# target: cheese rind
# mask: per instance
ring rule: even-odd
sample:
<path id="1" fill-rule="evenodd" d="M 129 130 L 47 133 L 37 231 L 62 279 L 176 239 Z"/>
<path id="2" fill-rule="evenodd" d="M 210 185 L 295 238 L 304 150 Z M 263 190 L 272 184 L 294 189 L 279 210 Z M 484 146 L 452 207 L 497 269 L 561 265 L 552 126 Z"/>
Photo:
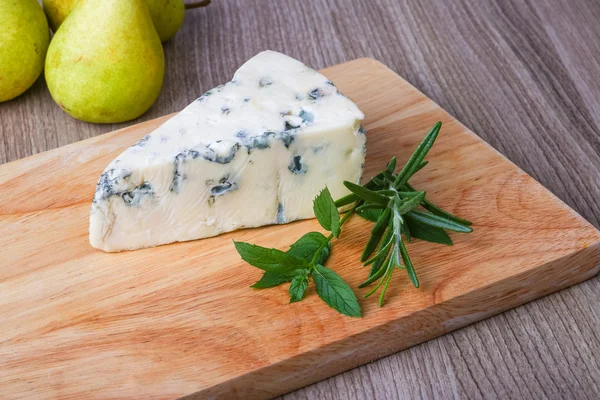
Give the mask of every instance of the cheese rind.
<path id="1" fill-rule="evenodd" d="M 313 217 L 312 200 L 326 185 L 335 198 L 348 194 L 343 181 L 359 182 L 365 155 L 366 136 L 361 126 L 364 115 L 353 102 L 340 93 L 328 79 L 298 61 L 276 52 L 266 51 L 252 58 L 239 69 L 231 81 L 206 93 L 160 127 L 126 150 L 109 164 L 99 179 L 90 214 L 90 243 L 95 247 L 109 252 L 135 249 L 207 237 L 242 228 L 289 222 Z"/>

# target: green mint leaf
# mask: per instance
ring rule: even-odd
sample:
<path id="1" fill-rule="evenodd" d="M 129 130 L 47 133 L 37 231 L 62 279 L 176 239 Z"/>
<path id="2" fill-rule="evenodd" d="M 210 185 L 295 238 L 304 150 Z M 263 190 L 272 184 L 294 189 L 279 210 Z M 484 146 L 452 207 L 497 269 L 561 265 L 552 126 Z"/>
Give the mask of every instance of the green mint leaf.
<path id="1" fill-rule="evenodd" d="M 290 298 L 290 302 L 296 302 L 301 301 L 303 297 L 306 290 L 308 286 L 308 276 L 305 274 L 298 274 L 292 279 L 291 284 L 289 290 Z"/>
<path id="2" fill-rule="evenodd" d="M 262 247 L 243 242 L 234 242 L 235 247 L 242 259 L 251 265 L 260 269 L 278 274 L 284 276 L 292 276 L 296 275 L 296 270 L 309 266 L 307 261 L 276 249 Z"/>
<path id="3" fill-rule="evenodd" d="M 335 203 L 327 187 L 326 186 L 314 200 L 313 205 L 315 216 L 323 228 L 333 233 L 336 238 L 340 236 L 340 217 Z"/>
<path id="4" fill-rule="evenodd" d="M 312 277 L 315 282 L 317 294 L 323 300 L 332 308 L 345 315 L 353 317 L 361 317 L 360 306 L 356 297 L 352 290 L 344 280 L 332 270 L 321 265 L 317 264 L 312 272 Z"/>
<path id="5" fill-rule="evenodd" d="M 417 220 L 425 224 L 432 226 L 457 232 L 468 233 L 472 232 L 472 228 L 468 226 L 459 223 L 447 218 L 434 214 L 422 212 L 423 211 L 413 210 L 406 214 L 410 216 L 413 220 Z"/>
<path id="6" fill-rule="evenodd" d="M 286 282 L 292 280 L 292 277 L 287 276 L 283 276 L 269 271 L 266 271 L 261 278 L 261 279 L 251 286 L 249 287 L 257 289 L 262 289 L 274 287 Z"/>
<path id="7" fill-rule="evenodd" d="M 452 245 L 452 241 L 448 235 L 443 229 L 431 226 L 423 223 L 418 220 L 413 219 L 410 215 L 405 215 L 404 218 L 405 222 L 412 237 L 429 242 L 447 245 Z"/>
<path id="8" fill-rule="evenodd" d="M 287 253 L 299 258 L 304 259 L 309 262 L 312 260 L 316 252 L 323 244 L 327 242 L 327 238 L 319 232 L 309 232 L 296 241 L 290 248 Z M 324 264 L 330 254 L 329 247 L 329 243 L 322 249 L 321 256 L 317 259 L 317 263 Z"/>

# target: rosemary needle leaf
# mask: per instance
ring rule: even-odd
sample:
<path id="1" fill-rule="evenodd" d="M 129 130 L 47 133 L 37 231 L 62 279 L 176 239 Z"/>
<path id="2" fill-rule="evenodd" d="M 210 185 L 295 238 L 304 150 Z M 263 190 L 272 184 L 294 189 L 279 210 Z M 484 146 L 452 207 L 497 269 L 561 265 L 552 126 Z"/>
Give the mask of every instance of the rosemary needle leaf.
<path id="1" fill-rule="evenodd" d="M 381 195 L 374 191 L 358 185 L 348 181 L 344 181 L 344 185 L 352 192 L 363 200 L 372 202 L 378 204 L 386 205 L 390 201 L 385 195 Z"/>
<path id="2" fill-rule="evenodd" d="M 384 179 L 388 180 L 390 183 L 394 181 L 396 177 L 397 176 L 393 173 L 386 170 L 380 173 Z"/>
<path id="3" fill-rule="evenodd" d="M 356 202 L 361 200 L 361 198 L 355 194 L 351 193 L 339 199 L 335 202 L 336 207 L 342 207 Z M 363 187 L 367 189 L 375 189 L 379 186 L 375 181 L 377 181 L 385 178 L 385 173 L 388 171 L 384 171 L 373 177 L 370 181 L 366 183 Z"/>
<path id="4" fill-rule="evenodd" d="M 412 218 L 408 214 L 403 217 L 405 221 L 405 226 L 410 232 L 411 237 L 429 242 L 447 245 L 452 245 L 452 241 L 448 235 L 443 229 L 431 226 L 423 223 Z"/>
<path id="5" fill-rule="evenodd" d="M 387 257 L 388 252 L 393 242 L 390 238 L 386 243 L 382 242 L 382 246 L 375 256 L 368 260 L 363 263 L 364 267 L 371 264 L 378 260 L 378 259 Z"/>
<path id="6" fill-rule="evenodd" d="M 382 284 L 389 273 L 389 271 L 394 269 L 393 263 L 391 262 L 391 258 L 387 260 L 388 261 L 384 264 L 384 268 L 381 268 L 381 273 L 382 277 L 374 288 L 366 294 L 365 293 L 364 298 L 367 298 L 377 291 Z M 365 283 L 363 287 L 367 285 Z M 369 280 L 372 279 L 371 277 Z M 371 281 L 374 282 L 374 280 Z"/>
<path id="7" fill-rule="evenodd" d="M 335 206 L 339 208 L 353 203 L 361 199 L 359 197 L 352 193 L 350 194 L 345 196 L 335 201 Z"/>
<path id="8" fill-rule="evenodd" d="M 397 211 L 400 215 L 403 215 L 413 210 L 420 205 L 425 196 L 425 192 L 414 192 L 419 194 L 401 204 Z"/>
<path id="9" fill-rule="evenodd" d="M 446 211 L 439 208 L 432 203 L 425 199 L 422 204 L 424 208 L 432 213 L 446 218 L 463 225 L 468 226 L 472 225 L 471 221 L 458 217 Z"/>
<path id="10" fill-rule="evenodd" d="M 400 250 L 402 258 L 404 264 L 410 279 L 414 286 L 417 288 L 419 287 L 419 281 L 409 256 L 406 247 L 401 239 L 399 243 L 400 247 Z"/>
<path id="11" fill-rule="evenodd" d="M 392 276 L 393 274 L 394 268 L 391 268 L 388 274 L 387 278 L 383 278 L 385 279 L 385 283 L 383 286 L 379 299 L 378 305 L 381 307 L 383 306 L 383 302 L 385 295 L 386 292 Z"/>
<path id="12" fill-rule="evenodd" d="M 386 186 L 386 184 L 384 180 L 376 176 L 372 178 L 371 177 L 371 181 L 375 183 L 377 186 L 382 187 Z"/>
<path id="13" fill-rule="evenodd" d="M 383 207 L 380 209 L 370 208 L 357 211 L 357 214 L 361 217 L 367 220 L 372 222 L 376 222 L 379 218 L 384 209 Z"/>
<path id="14" fill-rule="evenodd" d="M 400 197 L 403 198 L 409 197 L 410 198 L 417 196 L 419 196 L 421 192 L 417 192 L 416 190 L 412 191 L 401 191 L 397 192 Z"/>
<path id="15" fill-rule="evenodd" d="M 386 208 L 385 206 L 377 204 L 363 204 L 363 205 L 356 207 L 356 209 L 355 211 L 359 212 L 367 210 L 376 209 L 380 210 Z"/>
<path id="16" fill-rule="evenodd" d="M 407 242 L 410 243 L 412 238 L 410 228 L 407 222 L 405 221 L 406 222 L 401 225 L 401 231 L 403 235 L 404 233 Z"/>
<path id="17" fill-rule="evenodd" d="M 378 220 L 371 231 L 371 235 L 363 252 L 359 261 L 363 262 L 367 260 L 373 252 L 377 246 L 381 239 L 388 225 L 391 212 L 390 208 L 386 208 L 380 216 Z"/>
<path id="18" fill-rule="evenodd" d="M 386 189 L 375 190 L 376 193 L 385 196 L 394 196 L 398 193 L 396 190 Z"/>
<path id="19" fill-rule="evenodd" d="M 363 186 L 368 189 L 373 189 L 377 188 L 378 185 L 377 184 L 373 179 L 379 180 L 387 178 L 386 177 L 387 171 L 383 171 L 381 172 L 372 178 L 364 185 Z"/>
<path id="20" fill-rule="evenodd" d="M 415 174 L 422 169 L 428 164 L 428 161 L 424 160 L 416 168 L 413 174 L 413 175 Z"/>
<path id="21" fill-rule="evenodd" d="M 458 223 L 450 219 L 437 215 L 416 210 L 413 210 L 408 213 L 412 218 L 419 221 L 432 226 L 457 232 L 468 233 L 472 232 L 472 228 Z"/>
<path id="22" fill-rule="evenodd" d="M 374 282 L 378 280 L 387 270 L 390 263 L 390 259 L 388 258 L 383 260 L 384 261 L 380 268 L 371 276 L 366 280 L 363 282 L 357 287 L 362 288 L 363 288 L 370 285 Z"/>
<path id="23" fill-rule="evenodd" d="M 423 161 L 426 155 L 431 148 L 436 139 L 441 128 L 442 122 L 437 122 L 419 145 L 408 161 L 399 173 L 394 182 L 394 187 L 399 187 L 403 186 L 416 171 Z"/>
<path id="24" fill-rule="evenodd" d="M 380 270 L 384 264 L 388 253 L 389 253 L 389 248 L 385 254 L 386 257 L 379 258 L 374 262 L 372 266 L 369 275 L 369 279 Z M 393 229 L 389 226 L 386 232 L 380 245 L 378 252 L 381 252 L 386 243 L 392 240 L 393 234 Z"/>
<path id="25" fill-rule="evenodd" d="M 442 216 L 464 225 L 468 226 L 472 225 L 472 222 L 462 218 L 456 216 L 438 207 L 434 204 L 426 199 L 423 199 L 422 205 L 425 209 L 437 215 Z M 416 189 L 406 182 L 405 188 L 412 192 L 416 192 Z M 406 193 L 404 192 L 398 192 L 401 193 Z"/>
<path id="26" fill-rule="evenodd" d="M 395 156 L 387 163 L 386 170 L 390 173 L 394 173 L 396 166 L 397 160 Z"/>

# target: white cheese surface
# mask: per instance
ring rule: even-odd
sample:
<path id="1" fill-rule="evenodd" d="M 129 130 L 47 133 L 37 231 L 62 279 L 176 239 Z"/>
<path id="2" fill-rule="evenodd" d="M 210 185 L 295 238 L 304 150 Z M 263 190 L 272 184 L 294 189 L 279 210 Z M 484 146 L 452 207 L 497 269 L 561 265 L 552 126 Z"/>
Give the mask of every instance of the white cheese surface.
<path id="1" fill-rule="evenodd" d="M 361 128 L 363 114 L 353 102 L 340 93 L 327 78 L 298 61 L 277 52 L 265 51 L 252 58 L 239 69 L 232 80 L 206 93 L 160 127 L 125 151 L 107 166 L 98 183 L 91 210 L 90 223 L 90 243 L 95 247 L 107 251 L 129 250 L 206 237 L 241 228 L 288 222 L 313 216 L 312 199 L 327 185 L 335 199 L 347 194 L 343 180 L 359 182 L 364 161 L 366 136 Z"/>

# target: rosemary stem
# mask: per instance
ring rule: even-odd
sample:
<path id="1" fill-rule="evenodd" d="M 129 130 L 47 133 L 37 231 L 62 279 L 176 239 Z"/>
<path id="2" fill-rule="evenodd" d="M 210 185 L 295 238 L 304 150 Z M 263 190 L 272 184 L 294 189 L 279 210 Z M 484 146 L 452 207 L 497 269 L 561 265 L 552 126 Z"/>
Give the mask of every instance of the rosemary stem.
<path id="1" fill-rule="evenodd" d="M 340 221 L 340 226 L 342 226 L 349 218 L 355 211 L 356 207 L 353 208 L 347 211 L 345 215 L 344 215 Z"/>

